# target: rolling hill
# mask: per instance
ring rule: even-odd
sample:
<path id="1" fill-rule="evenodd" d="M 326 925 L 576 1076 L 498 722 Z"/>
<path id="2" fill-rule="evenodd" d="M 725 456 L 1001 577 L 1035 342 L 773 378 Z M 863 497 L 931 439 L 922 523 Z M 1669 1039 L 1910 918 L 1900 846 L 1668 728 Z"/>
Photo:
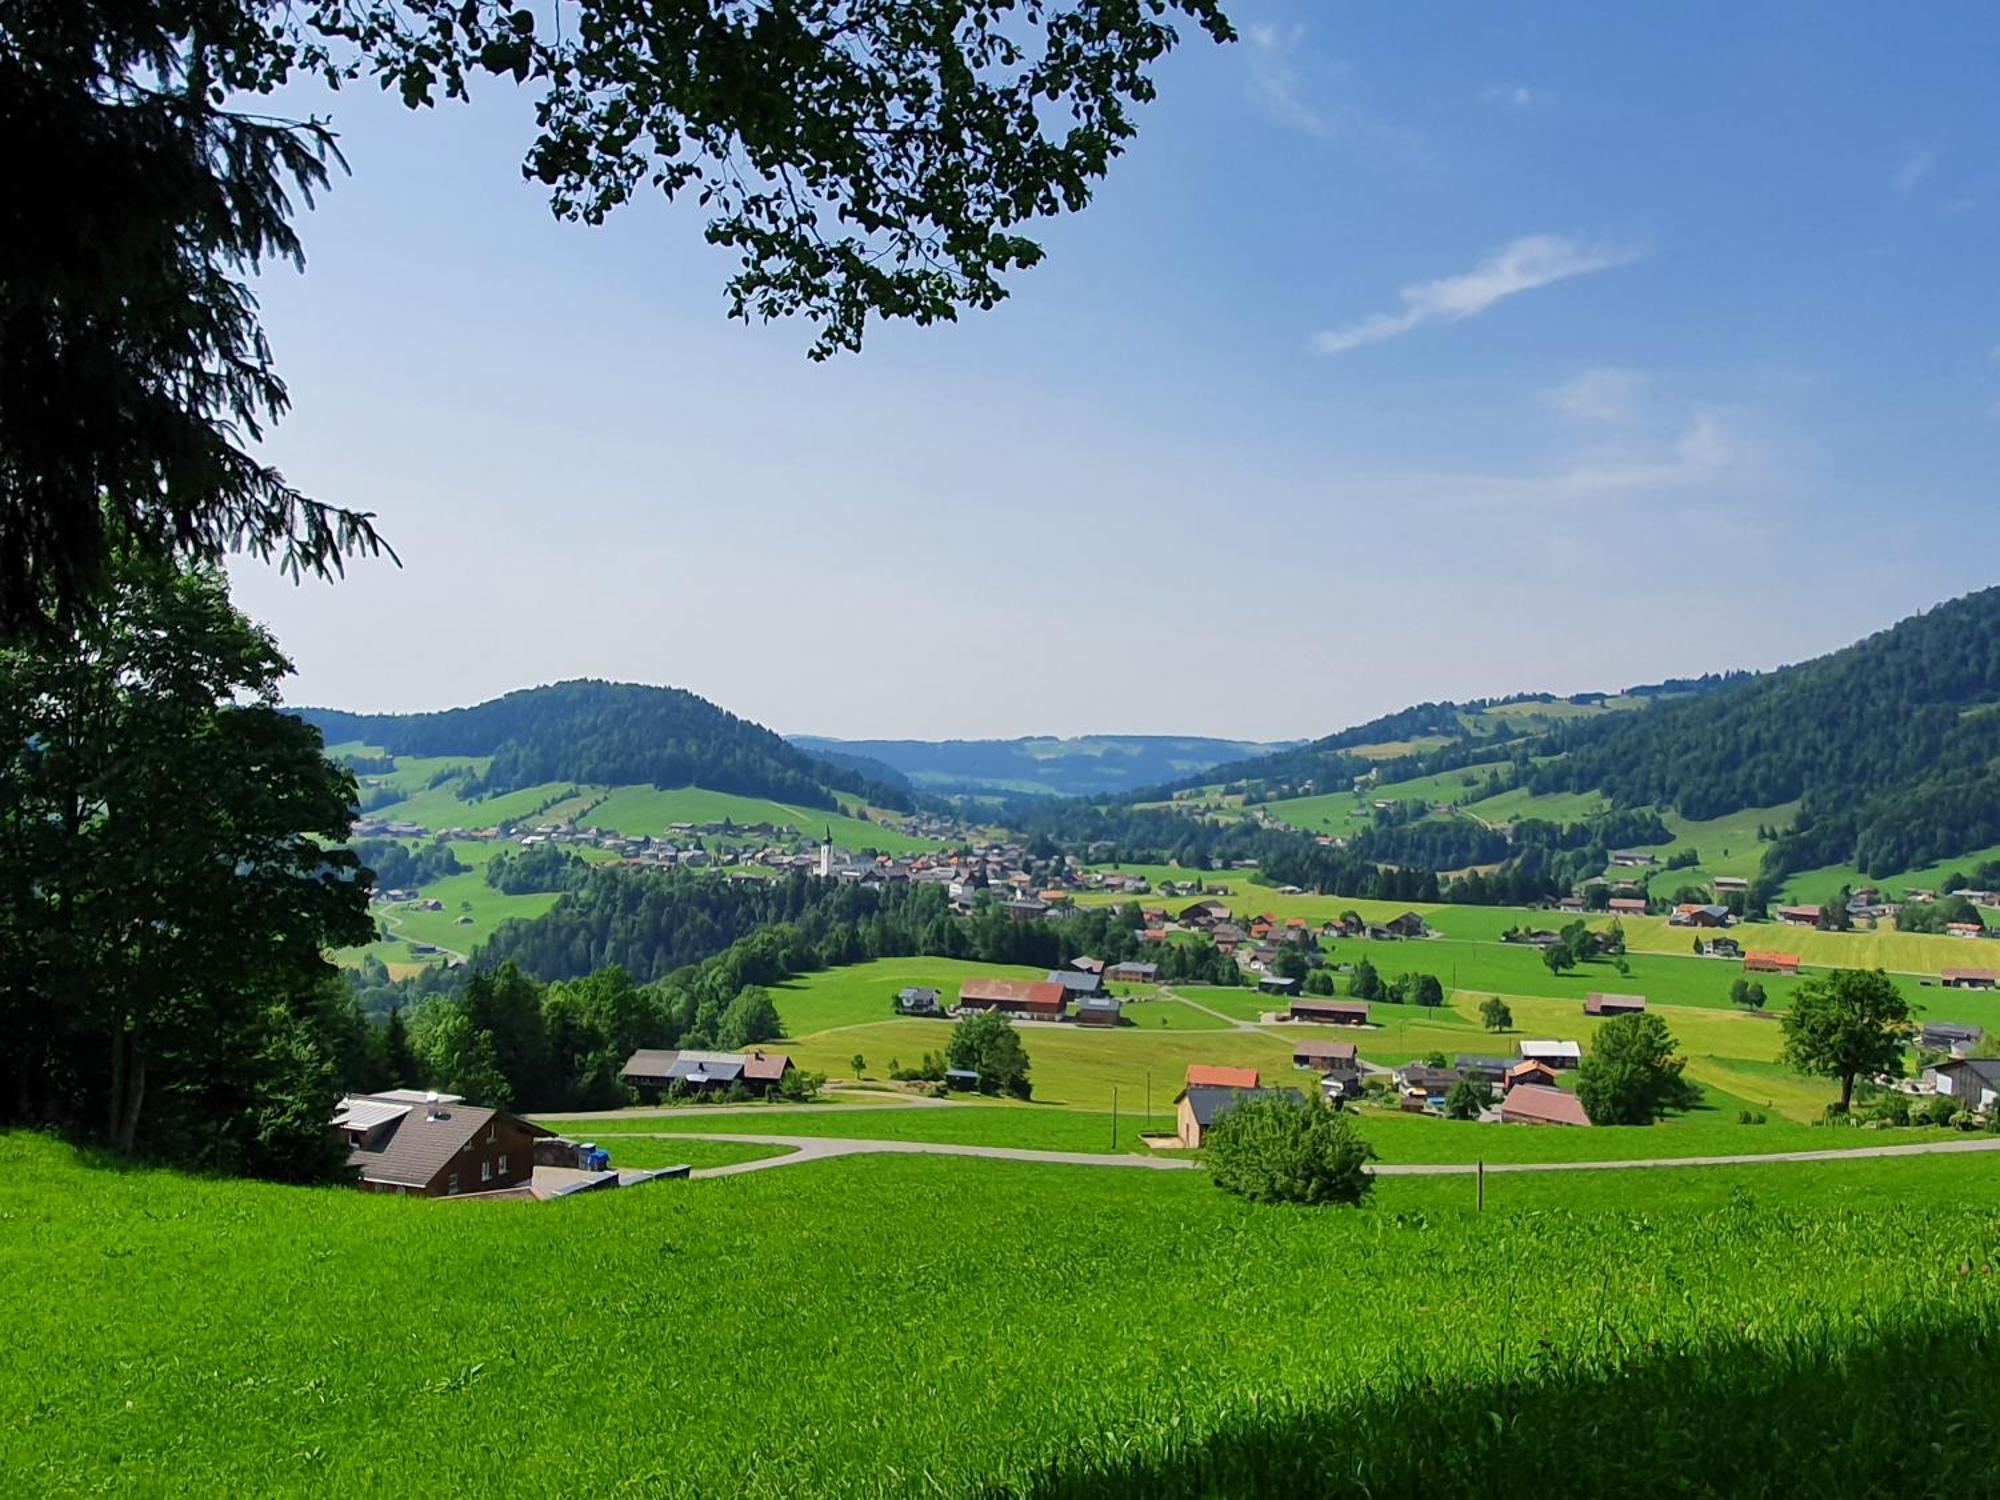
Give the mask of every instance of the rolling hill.
<path id="1" fill-rule="evenodd" d="M 1691 851 L 1690 885 L 1714 873 L 1760 875 L 1772 891 L 1799 872 L 1836 869 L 1879 879 L 1987 857 L 2000 842 L 2000 589 L 1989 589 L 1941 605 L 1826 656 L 1762 673 L 1735 673 L 1568 699 L 1526 697 L 1469 704 L 1424 704 L 1280 754 L 1217 767 L 1207 783 L 1168 789 L 1181 803 L 1218 811 L 1232 803 L 1289 826 L 1343 837 L 1394 819 L 1457 818 L 1504 830 L 1531 819 L 1566 823 L 1610 810 L 1658 813 L 1675 836 L 1672 849 Z"/>
<path id="2" fill-rule="evenodd" d="M 1219 764 L 1287 749 L 1292 745 L 1197 737 L 1105 734 L 1065 738 L 1045 736 L 981 740 L 841 740 L 801 735 L 791 736 L 794 745 L 830 761 L 885 768 L 922 790 L 937 792 L 995 792 L 1020 795 L 1092 796 L 1127 792 L 1204 772 Z"/>
<path id="3" fill-rule="evenodd" d="M 299 716 L 320 728 L 328 743 L 361 742 L 400 756 L 478 758 L 485 761 L 460 790 L 463 796 L 488 796 L 553 783 L 701 788 L 815 809 L 837 810 L 836 790 L 854 793 L 886 807 L 908 808 L 907 791 L 875 782 L 853 765 L 833 765 L 799 749 L 772 731 L 679 689 L 578 679 L 519 691 L 474 706 L 417 714 L 360 714 L 325 708 L 298 708 Z"/>

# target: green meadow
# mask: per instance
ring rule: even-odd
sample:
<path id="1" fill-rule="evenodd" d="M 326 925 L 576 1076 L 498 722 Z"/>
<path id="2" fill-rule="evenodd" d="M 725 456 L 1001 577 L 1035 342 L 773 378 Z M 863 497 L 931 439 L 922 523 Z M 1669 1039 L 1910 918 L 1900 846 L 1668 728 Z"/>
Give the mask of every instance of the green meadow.
<path id="1" fill-rule="evenodd" d="M 793 806 L 772 801 L 691 787 L 672 789 L 633 786 L 613 789 L 585 818 L 586 825 L 621 834 L 661 836 L 674 823 L 696 824 L 730 821 L 741 827 L 761 822 L 795 830 L 797 838 L 814 841 L 829 829 L 836 845 L 849 849 L 871 848 L 890 854 L 926 852 L 942 847 L 939 841 L 914 837 L 879 819 L 894 818 L 892 813 L 872 813 L 869 822 L 836 812 Z"/>
<path id="2" fill-rule="evenodd" d="M 1827 866 L 1797 873 L 1785 883 L 1783 900 L 1796 904 L 1823 904 L 1834 900 L 1843 886 L 1854 890 L 1869 885 L 1896 895 L 1909 888 L 1939 890 L 1946 876 L 1954 872 L 1970 875 L 1981 864 L 2000 860 L 2000 845 L 1994 845 L 1890 876 L 1873 877 L 1852 866 Z"/>
<path id="3" fill-rule="evenodd" d="M 1197 1172 L 1123 1172 L 956 1159 L 858 1158 L 534 1204 L 407 1200 L 98 1166 L 45 1138 L 0 1137 L 0 1211 L 10 1270 L 0 1304 L 0 1490 L 20 1495 L 203 1494 L 607 1494 L 863 1497 L 1388 1494 L 1979 1494 L 2000 1488 L 2000 1276 L 1994 1275 L 2000 1175 L 1989 1157 L 1927 1160 L 1489 1178 L 1483 1214 L 1464 1179 L 1386 1180 L 1364 1210 L 1263 1209 L 1220 1194 Z"/>

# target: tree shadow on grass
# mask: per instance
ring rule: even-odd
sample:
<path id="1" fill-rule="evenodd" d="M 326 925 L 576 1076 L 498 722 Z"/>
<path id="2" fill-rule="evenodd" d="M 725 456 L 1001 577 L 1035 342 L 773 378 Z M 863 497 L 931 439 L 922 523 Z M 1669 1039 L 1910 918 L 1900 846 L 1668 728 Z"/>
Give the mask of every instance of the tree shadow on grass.
<path id="1" fill-rule="evenodd" d="M 1967 1315 L 1926 1329 L 1832 1347 L 1824 1338 L 1758 1342 L 1733 1337 L 1687 1353 L 1636 1350 L 1614 1371 L 1578 1369 L 1563 1351 L 1538 1343 L 1529 1357 L 1534 1372 L 1497 1382 L 1435 1384 L 1426 1377 L 1394 1392 L 1362 1391 L 1309 1408 L 1265 1399 L 1263 1413 L 1165 1450 L 1135 1434 L 1142 1453 L 1080 1453 L 1058 1458 L 1030 1483 L 986 1489 L 982 1500 L 1079 1500 L 1083 1497 L 1365 1496 L 1715 1496 L 2000 1496 L 2000 1317 Z"/>

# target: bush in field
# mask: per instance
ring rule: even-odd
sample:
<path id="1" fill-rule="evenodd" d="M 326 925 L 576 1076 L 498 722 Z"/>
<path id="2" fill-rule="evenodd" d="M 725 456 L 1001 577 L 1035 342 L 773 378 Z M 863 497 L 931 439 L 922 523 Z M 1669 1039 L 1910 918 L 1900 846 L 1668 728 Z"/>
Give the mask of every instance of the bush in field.
<path id="1" fill-rule="evenodd" d="M 1511 1029 L 1513 1022 L 1511 1010 L 1504 1001 L 1497 996 L 1489 996 L 1480 1004 L 1479 1013 L 1483 1025 L 1490 1031 L 1501 1032 Z"/>
<path id="2" fill-rule="evenodd" d="M 1698 1090 L 1683 1077 L 1686 1059 L 1674 1055 L 1675 1041 L 1661 1016 L 1643 1013 L 1616 1017 L 1600 1026 L 1578 1071 L 1576 1092 L 1594 1125 L 1650 1125 L 1665 1110 L 1689 1108 L 1699 1096 Z"/>
<path id="3" fill-rule="evenodd" d="M 1205 1153 L 1211 1176 L 1220 1187 L 1258 1203 L 1359 1204 L 1374 1188 L 1367 1164 L 1376 1154 L 1356 1128 L 1352 1117 L 1321 1102 L 1277 1093 L 1245 1097 L 1215 1121 L 1206 1138 Z"/>

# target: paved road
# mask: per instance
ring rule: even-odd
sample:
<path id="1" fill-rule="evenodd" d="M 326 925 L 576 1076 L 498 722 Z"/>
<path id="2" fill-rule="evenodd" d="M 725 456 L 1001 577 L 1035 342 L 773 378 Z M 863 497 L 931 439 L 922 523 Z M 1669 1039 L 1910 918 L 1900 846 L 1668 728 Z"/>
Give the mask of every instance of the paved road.
<path id="1" fill-rule="evenodd" d="M 665 1132 L 666 1138 L 706 1139 L 792 1148 L 790 1154 L 699 1170 L 691 1175 L 699 1177 L 727 1176 L 849 1155 L 866 1154 L 944 1155 L 1047 1164 L 1185 1171 L 1202 1165 L 1192 1158 L 1168 1158 L 1146 1155 L 1051 1151 L 980 1145 L 762 1134 Z M 1527 1173 L 1800 1163 L 2000 1150 L 2000 1138 L 1830 1150 L 1624 1160 L 1486 1163 L 1487 1173 Z M 1378 1177 L 1474 1175 L 1476 1163 L 1385 1163 L 1371 1169 Z"/>

